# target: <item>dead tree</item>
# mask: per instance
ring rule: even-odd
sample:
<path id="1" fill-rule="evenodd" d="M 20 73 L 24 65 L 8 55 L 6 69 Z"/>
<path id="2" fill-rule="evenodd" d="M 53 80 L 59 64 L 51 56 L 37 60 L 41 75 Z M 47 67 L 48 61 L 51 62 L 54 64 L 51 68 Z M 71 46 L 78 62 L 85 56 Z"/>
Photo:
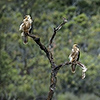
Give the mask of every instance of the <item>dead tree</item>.
<path id="1" fill-rule="evenodd" d="M 54 59 L 51 49 L 53 45 L 53 41 L 56 35 L 57 31 L 61 29 L 64 24 L 68 22 L 67 21 L 64 17 L 63 19 L 63 22 L 55 28 L 54 29 L 52 37 L 51 37 L 49 42 L 49 46 L 47 47 L 41 42 L 40 38 L 32 34 L 27 34 L 27 36 L 31 37 L 36 43 L 40 48 L 40 50 L 44 51 L 44 52 L 46 55 L 51 65 L 51 73 L 50 84 L 48 96 L 46 100 L 52 100 L 53 96 L 57 81 L 57 74 L 60 68 L 66 65 L 68 65 L 73 64 L 71 62 L 67 61 L 63 62 L 62 64 L 58 65 L 55 63 L 53 57 Z M 86 77 L 85 76 L 86 69 L 85 65 L 84 65 L 80 62 L 76 61 L 78 62 L 75 62 L 73 63 L 79 65 L 82 69 L 82 78 Z"/>

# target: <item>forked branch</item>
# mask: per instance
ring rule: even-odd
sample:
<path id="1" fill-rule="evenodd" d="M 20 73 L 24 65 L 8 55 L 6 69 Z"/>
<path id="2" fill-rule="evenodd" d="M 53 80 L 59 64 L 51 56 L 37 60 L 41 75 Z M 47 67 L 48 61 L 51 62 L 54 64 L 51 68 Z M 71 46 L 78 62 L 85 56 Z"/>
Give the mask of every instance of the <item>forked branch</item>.
<path id="1" fill-rule="evenodd" d="M 57 31 L 61 29 L 64 24 L 68 22 L 67 21 L 64 17 L 63 20 L 63 21 L 58 27 L 54 28 L 54 31 L 52 36 L 50 40 L 49 47 L 50 49 L 52 47 L 52 43 Z"/>
<path id="2" fill-rule="evenodd" d="M 47 58 L 48 58 L 51 65 L 54 66 L 55 66 L 55 64 L 53 60 L 52 54 L 43 44 L 42 42 L 41 44 L 40 38 L 36 36 L 31 34 L 26 34 L 33 39 L 37 44 L 40 48 L 42 50 L 46 53 Z"/>
<path id="3" fill-rule="evenodd" d="M 57 65 L 55 64 L 51 50 L 50 50 L 52 46 L 52 42 L 53 42 L 55 35 L 56 37 L 56 32 L 62 28 L 62 26 L 68 21 L 64 18 L 63 17 L 63 21 L 58 27 L 54 28 L 53 34 L 51 38 L 50 39 L 49 48 L 48 48 L 44 45 L 43 44 L 42 42 L 41 44 L 40 38 L 36 36 L 31 34 L 27 34 L 27 36 L 31 37 L 37 44 L 40 48 L 40 49 L 44 51 L 47 57 L 48 58 L 51 65 L 51 74 L 50 83 L 50 87 L 48 95 L 47 100 L 52 100 L 53 96 L 57 81 L 57 77 L 56 76 L 61 67 L 64 67 L 62 66 L 73 64 L 71 62 L 67 61 L 59 65 Z M 85 77 L 85 73 L 87 69 L 81 62 L 74 62 L 82 68 L 82 73 L 84 79 Z"/>

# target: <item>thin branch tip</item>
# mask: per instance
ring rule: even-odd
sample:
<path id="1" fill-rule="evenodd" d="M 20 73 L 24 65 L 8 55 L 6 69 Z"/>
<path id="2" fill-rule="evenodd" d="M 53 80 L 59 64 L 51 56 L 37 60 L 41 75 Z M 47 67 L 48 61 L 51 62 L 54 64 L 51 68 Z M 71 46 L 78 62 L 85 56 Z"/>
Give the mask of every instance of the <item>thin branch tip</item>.
<path id="1" fill-rule="evenodd" d="M 56 32 L 61 29 L 64 24 L 67 23 L 67 19 L 63 18 L 63 22 L 55 28 L 54 29 L 52 37 L 50 39 L 49 48 L 51 49 L 52 46 L 51 46 L 54 39 L 56 35 Z"/>
<path id="2" fill-rule="evenodd" d="M 67 23 L 69 21 L 67 19 L 63 17 L 63 22 Z"/>

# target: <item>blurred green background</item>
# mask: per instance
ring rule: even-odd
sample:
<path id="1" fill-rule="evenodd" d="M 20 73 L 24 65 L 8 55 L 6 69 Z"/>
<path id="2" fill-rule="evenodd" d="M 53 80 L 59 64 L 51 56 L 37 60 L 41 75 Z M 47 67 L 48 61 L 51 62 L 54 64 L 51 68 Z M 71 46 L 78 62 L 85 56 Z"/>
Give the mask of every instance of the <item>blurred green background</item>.
<path id="1" fill-rule="evenodd" d="M 0 100 L 45 100 L 48 94 L 50 82 L 50 74 L 51 70 L 49 62 L 46 57 L 44 52 L 40 50 L 36 43 L 30 38 L 28 44 L 24 45 L 21 38 L 21 34 L 19 31 L 19 27 L 21 23 L 23 18 L 26 14 L 30 14 L 34 20 L 34 26 L 33 33 L 41 38 L 41 41 L 48 47 L 49 40 L 53 33 L 53 28 L 60 24 L 62 21 L 63 16 L 68 19 L 68 23 L 63 26 L 61 30 L 58 31 L 54 41 L 54 46 L 53 50 L 55 59 L 54 59 L 57 64 L 59 64 L 67 60 L 71 49 L 73 44 L 77 42 L 80 47 L 81 51 L 80 61 L 87 66 L 88 70 L 86 73 L 86 77 L 83 81 L 81 78 L 81 68 L 77 66 L 76 73 L 72 74 L 69 66 L 66 66 L 60 69 L 57 76 L 57 84 L 53 100 L 100 100 L 100 0 L 1 0 L 0 3 L 0 60 Z"/>

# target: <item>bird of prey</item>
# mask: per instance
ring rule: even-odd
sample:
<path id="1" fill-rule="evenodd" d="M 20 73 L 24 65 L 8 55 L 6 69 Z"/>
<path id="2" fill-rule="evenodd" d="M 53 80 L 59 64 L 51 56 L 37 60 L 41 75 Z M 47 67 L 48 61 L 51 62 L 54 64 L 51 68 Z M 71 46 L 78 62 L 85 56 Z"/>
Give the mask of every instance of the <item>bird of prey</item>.
<path id="1" fill-rule="evenodd" d="M 69 56 L 70 62 L 72 62 L 71 69 L 72 67 L 72 73 L 75 73 L 76 64 L 74 64 L 75 62 L 79 60 L 80 55 L 80 51 L 78 45 L 76 44 L 74 44 L 70 55 Z"/>
<path id="2" fill-rule="evenodd" d="M 20 26 L 19 30 L 22 31 L 21 35 L 24 43 L 26 44 L 28 42 L 28 38 L 27 34 L 31 33 L 32 27 L 32 22 L 33 22 L 30 16 L 31 15 L 26 15 L 24 19 L 23 20 L 22 24 Z"/>

